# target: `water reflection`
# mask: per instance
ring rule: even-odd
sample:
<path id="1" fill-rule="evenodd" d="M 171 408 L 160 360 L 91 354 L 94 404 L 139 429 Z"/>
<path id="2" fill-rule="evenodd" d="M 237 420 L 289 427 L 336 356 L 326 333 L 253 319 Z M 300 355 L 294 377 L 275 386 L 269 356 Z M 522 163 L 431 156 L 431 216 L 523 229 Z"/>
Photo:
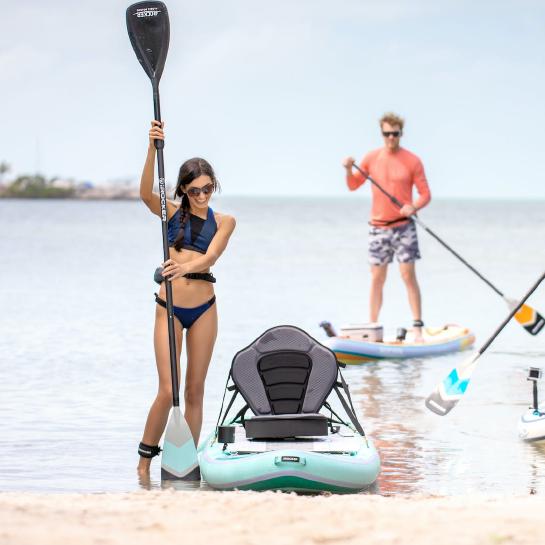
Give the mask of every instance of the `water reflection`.
<path id="1" fill-rule="evenodd" d="M 530 463 L 530 471 L 528 488 L 529 494 L 537 494 L 540 489 L 540 484 L 542 484 L 543 475 L 545 475 L 545 440 L 527 443 L 528 456 Z"/>
<path id="2" fill-rule="evenodd" d="M 429 369 L 441 363 L 428 360 L 409 360 L 402 363 L 384 360 L 348 369 L 344 373 L 349 383 L 363 425 L 375 442 L 382 461 L 382 471 L 378 480 L 378 492 L 384 495 L 422 493 L 453 494 L 464 493 L 543 493 L 545 470 L 545 441 L 525 443 L 518 439 L 514 415 L 522 411 L 523 403 L 515 403 L 512 381 L 519 387 L 521 397 L 526 398 L 526 384 L 518 367 L 511 370 L 512 377 L 506 372 L 501 383 L 495 374 L 494 381 L 483 376 L 461 405 L 447 419 L 428 414 L 423 403 L 426 391 L 431 387 Z M 442 367 L 448 369 L 452 359 L 442 362 Z M 508 393 L 504 394 L 500 388 L 510 386 Z M 490 367 L 486 371 L 494 372 L 494 368 Z"/>
<path id="3" fill-rule="evenodd" d="M 164 480 L 152 478 L 148 475 L 138 475 L 137 480 L 140 488 L 146 490 L 166 490 L 189 491 L 212 490 L 205 481 L 195 481 L 173 480 Z"/>
<path id="4" fill-rule="evenodd" d="M 422 458 L 422 449 L 419 442 L 419 433 L 413 407 L 415 396 L 414 385 L 419 383 L 421 372 L 418 360 L 402 363 L 386 361 L 368 364 L 364 368 L 350 369 L 349 378 L 356 403 L 360 410 L 360 416 L 365 426 L 369 426 L 376 446 L 381 456 L 382 469 L 377 482 L 377 491 L 383 495 L 398 494 L 409 494 L 418 491 L 421 478 L 421 471 L 424 466 Z"/>

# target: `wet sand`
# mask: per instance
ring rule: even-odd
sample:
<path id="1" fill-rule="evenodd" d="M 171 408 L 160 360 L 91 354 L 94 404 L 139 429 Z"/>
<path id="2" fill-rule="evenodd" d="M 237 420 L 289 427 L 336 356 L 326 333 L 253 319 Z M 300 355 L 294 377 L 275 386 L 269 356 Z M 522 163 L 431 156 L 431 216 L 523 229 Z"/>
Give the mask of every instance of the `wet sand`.
<path id="1" fill-rule="evenodd" d="M 174 543 L 238 545 L 253 544 L 267 545 L 344 544 L 388 545 L 393 544 L 428 545 L 490 545 L 506 544 L 543 545 L 545 541 L 545 526 L 542 522 L 545 511 L 545 499 L 538 496 L 512 497 L 487 497 L 467 496 L 445 497 L 387 497 L 368 495 L 340 496 L 336 495 L 308 496 L 281 493 L 227 492 L 191 492 L 168 490 L 119 494 L 58 494 L 0 493 L 0 545 L 56 545 L 67 543 L 71 545 L 110 544 L 151 545 L 155 543 Z"/>

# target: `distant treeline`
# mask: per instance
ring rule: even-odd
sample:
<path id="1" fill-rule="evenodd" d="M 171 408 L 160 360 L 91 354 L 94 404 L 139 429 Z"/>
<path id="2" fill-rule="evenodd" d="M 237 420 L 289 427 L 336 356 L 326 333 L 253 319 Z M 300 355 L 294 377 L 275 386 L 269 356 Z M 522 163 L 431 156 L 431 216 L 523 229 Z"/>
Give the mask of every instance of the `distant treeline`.
<path id="1" fill-rule="evenodd" d="M 21 175 L 0 190 L 0 197 L 9 198 L 70 198 L 74 196 L 75 192 L 75 187 L 63 187 L 55 186 L 56 178 L 48 180 L 43 176 L 38 174 L 36 175 Z"/>

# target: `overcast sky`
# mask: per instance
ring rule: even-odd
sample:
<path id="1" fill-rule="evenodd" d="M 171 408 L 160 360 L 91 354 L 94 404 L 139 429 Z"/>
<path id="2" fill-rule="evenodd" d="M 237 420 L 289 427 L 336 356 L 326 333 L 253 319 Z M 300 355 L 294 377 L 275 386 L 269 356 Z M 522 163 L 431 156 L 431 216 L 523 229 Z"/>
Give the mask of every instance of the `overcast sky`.
<path id="1" fill-rule="evenodd" d="M 338 196 L 346 194 L 341 161 L 345 155 L 360 156 L 382 144 L 377 121 L 386 110 L 395 110 L 407 119 L 403 145 L 422 158 L 435 197 L 545 198 L 545 157 L 541 134 L 545 125 L 545 1 L 334 0 L 178 0 L 167 2 L 171 27 L 170 49 L 161 85 L 162 110 L 167 132 L 165 155 L 167 178 L 172 182 L 182 161 L 199 154 L 213 163 L 226 195 L 292 194 Z M 3 27 L 0 36 L 0 76 L 1 110 L 0 159 L 12 164 L 12 175 L 37 172 L 99 183 L 121 179 L 137 180 L 145 156 L 148 126 L 153 114 L 151 87 L 131 48 L 125 25 L 126 2 L 0 0 Z"/>

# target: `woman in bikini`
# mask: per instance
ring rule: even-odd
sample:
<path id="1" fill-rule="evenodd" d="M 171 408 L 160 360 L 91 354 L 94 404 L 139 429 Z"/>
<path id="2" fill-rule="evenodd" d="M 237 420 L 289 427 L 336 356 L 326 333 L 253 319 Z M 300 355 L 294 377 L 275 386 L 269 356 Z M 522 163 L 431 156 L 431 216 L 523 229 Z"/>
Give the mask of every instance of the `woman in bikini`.
<path id="1" fill-rule="evenodd" d="M 181 197 L 181 204 L 167 200 L 168 236 L 171 257 L 164 263 L 158 279 L 161 284 L 156 300 L 154 343 L 159 382 L 158 393 L 150 409 L 138 451 L 140 455 L 138 473 L 147 474 L 153 457 L 160 453 L 158 443 L 164 431 L 172 403 L 172 393 L 166 303 L 165 277 L 172 281 L 173 305 L 178 372 L 180 377 L 180 356 L 184 330 L 186 339 L 187 365 L 185 379 L 185 417 L 197 445 L 202 423 L 204 385 L 217 333 L 217 311 L 213 286 L 215 279 L 210 270 L 226 248 L 236 223 L 233 217 L 215 212 L 208 206 L 212 193 L 220 189 L 213 170 L 208 162 L 200 158 L 193 158 L 183 163 L 180 169 L 174 197 Z M 153 192 L 155 153 L 154 139 L 164 140 L 163 124 L 153 120 L 149 136 L 149 147 L 141 179 L 140 194 L 142 200 L 155 215 L 161 216 L 160 196 Z"/>

